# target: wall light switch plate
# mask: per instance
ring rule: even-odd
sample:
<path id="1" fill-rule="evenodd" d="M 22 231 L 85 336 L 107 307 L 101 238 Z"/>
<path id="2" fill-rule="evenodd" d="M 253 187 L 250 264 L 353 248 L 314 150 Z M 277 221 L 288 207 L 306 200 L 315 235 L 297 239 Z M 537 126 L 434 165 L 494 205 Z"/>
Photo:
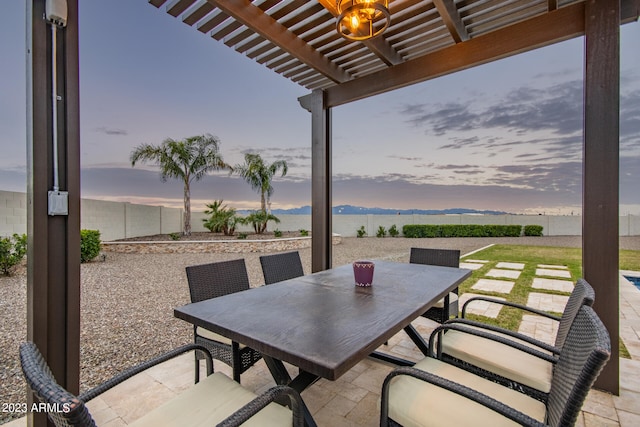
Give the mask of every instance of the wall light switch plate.
<path id="1" fill-rule="evenodd" d="M 48 215 L 52 216 L 59 215 L 68 215 L 68 192 L 58 191 L 48 191 Z"/>

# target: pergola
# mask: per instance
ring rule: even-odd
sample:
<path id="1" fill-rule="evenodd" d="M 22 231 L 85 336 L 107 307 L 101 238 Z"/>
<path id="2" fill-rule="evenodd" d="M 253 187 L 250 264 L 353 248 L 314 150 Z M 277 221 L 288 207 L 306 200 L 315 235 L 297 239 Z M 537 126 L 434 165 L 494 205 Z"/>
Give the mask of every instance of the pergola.
<path id="1" fill-rule="evenodd" d="M 583 275 L 597 291 L 595 308 L 611 333 L 613 356 L 598 380 L 597 387 L 618 394 L 619 382 L 618 339 L 619 319 L 618 292 L 619 25 L 637 20 L 640 15 L 640 0 L 394 0 L 390 1 L 391 24 L 381 36 L 362 42 L 347 41 L 338 34 L 335 27 L 336 5 L 330 0 L 148 0 L 154 7 L 164 7 L 167 13 L 311 91 L 298 101 L 312 116 L 312 270 L 331 268 L 332 196 L 332 165 L 331 108 L 579 36 L 585 36 L 583 183 Z M 78 0 L 68 0 L 68 22 L 55 39 L 56 55 L 52 60 L 53 33 L 44 17 L 46 0 L 28 1 L 27 57 L 28 61 L 28 339 L 33 340 L 47 359 L 58 381 L 74 393 L 79 387 L 80 293 L 80 172 L 78 30 Z M 54 132 L 58 141 L 57 153 L 60 189 L 68 192 L 68 215 L 48 215 L 47 198 L 53 184 Z M 52 106 L 52 69 L 57 70 L 57 114 Z M 35 413 L 35 424 L 45 425 L 45 417 Z"/>

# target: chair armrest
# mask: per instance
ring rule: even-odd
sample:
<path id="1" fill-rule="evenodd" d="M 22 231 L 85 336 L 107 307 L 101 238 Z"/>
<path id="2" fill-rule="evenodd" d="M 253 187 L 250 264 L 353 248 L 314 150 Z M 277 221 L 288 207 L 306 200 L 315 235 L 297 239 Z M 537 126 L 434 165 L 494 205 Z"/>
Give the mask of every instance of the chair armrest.
<path id="1" fill-rule="evenodd" d="M 435 337 L 438 335 L 438 342 L 440 342 L 445 331 L 449 330 L 453 330 L 488 339 L 514 348 L 554 364 L 557 363 L 558 359 L 550 355 L 537 350 L 514 341 L 486 332 L 464 327 L 465 326 L 453 323 L 443 324 L 434 329 L 430 336 L 428 345 L 429 347 L 429 356 L 441 359 L 442 352 L 441 349 L 441 345 L 438 345 L 437 352 L 434 352 Z"/>
<path id="2" fill-rule="evenodd" d="M 305 414 L 308 410 L 299 393 L 289 386 L 280 385 L 273 387 L 238 410 L 217 425 L 216 427 L 236 427 L 241 425 L 259 412 L 272 402 L 281 397 L 287 398 L 291 407 L 293 415 L 293 427 L 303 427 L 305 420 Z"/>
<path id="3" fill-rule="evenodd" d="M 557 355 L 560 355 L 560 349 L 549 344 L 528 336 L 511 330 L 488 324 L 467 319 L 451 319 L 446 322 L 446 324 L 453 323 L 472 326 L 485 329 L 510 336 L 524 341 Z"/>
<path id="4" fill-rule="evenodd" d="M 124 371 L 96 387 L 85 392 L 78 396 L 82 401 L 86 402 L 94 398 L 124 381 L 150 368 L 187 352 L 194 350 L 199 350 L 204 353 L 207 366 L 207 376 L 213 372 L 213 361 L 210 353 L 205 347 L 194 344 L 188 344 L 160 355 L 148 361 L 143 362 L 135 366 Z"/>
<path id="5" fill-rule="evenodd" d="M 457 394 L 478 403 L 523 426 L 538 427 L 542 427 L 546 425 L 521 412 L 494 399 L 484 394 L 465 386 L 425 371 L 410 367 L 401 367 L 394 370 L 386 377 L 383 383 L 381 401 L 381 425 L 383 425 L 382 420 L 388 420 L 388 414 L 389 386 L 392 379 L 397 376 L 403 375 L 410 376 L 419 380 L 424 381 Z"/>
<path id="6" fill-rule="evenodd" d="M 497 304 L 499 304 L 519 309 L 526 311 L 548 318 L 559 322 L 561 320 L 560 317 L 550 314 L 547 312 L 530 307 L 524 305 L 506 301 L 499 300 L 491 297 L 479 296 L 477 297 L 473 297 L 466 301 L 462 308 L 461 313 L 461 317 L 464 318 L 466 314 L 466 309 L 468 304 L 474 301 L 485 301 Z"/>

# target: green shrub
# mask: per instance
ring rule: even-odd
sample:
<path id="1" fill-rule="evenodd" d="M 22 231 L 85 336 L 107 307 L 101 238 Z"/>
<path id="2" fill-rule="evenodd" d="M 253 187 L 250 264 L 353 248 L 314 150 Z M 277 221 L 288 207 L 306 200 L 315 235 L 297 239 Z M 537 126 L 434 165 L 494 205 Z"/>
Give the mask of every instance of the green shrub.
<path id="1" fill-rule="evenodd" d="M 403 233 L 405 237 L 414 238 L 460 237 L 520 237 L 522 230 L 522 225 L 479 225 L 469 224 L 461 225 L 457 224 L 431 225 L 409 224 L 403 227 Z"/>
<path id="2" fill-rule="evenodd" d="M 27 246 L 27 238 L 26 234 L 19 235 L 14 233 L 12 237 L 13 241 L 9 238 L 0 238 L 0 269 L 4 275 L 9 276 L 13 267 L 20 263 L 26 254 Z"/>
<path id="3" fill-rule="evenodd" d="M 385 227 L 381 225 L 382 226 L 379 226 L 377 231 L 376 233 L 376 237 L 380 237 L 384 238 L 385 237 L 387 232 L 386 231 Z"/>
<path id="4" fill-rule="evenodd" d="M 247 233 L 241 232 L 239 233 L 238 234 L 237 239 L 241 239 L 242 240 L 247 239 L 248 235 Z"/>
<path id="5" fill-rule="evenodd" d="M 81 256 L 81 262 L 83 263 L 91 261 L 99 255 L 101 247 L 100 232 L 99 230 L 88 230 L 84 229 L 80 231 L 81 242 L 80 246 Z"/>
<path id="6" fill-rule="evenodd" d="M 305 229 L 300 229 L 299 231 L 301 236 L 304 237 L 308 237 L 309 235 L 309 231 Z"/>
<path id="7" fill-rule="evenodd" d="M 277 239 L 278 238 L 282 237 L 283 234 L 281 230 L 275 229 L 274 231 L 274 235 Z"/>
<path id="8" fill-rule="evenodd" d="M 364 237 L 367 233 L 366 234 L 365 227 L 363 226 L 361 226 L 360 229 L 357 229 L 357 237 L 360 238 Z"/>
<path id="9" fill-rule="evenodd" d="M 214 202 L 206 205 L 208 209 L 203 212 L 210 217 L 203 219 L 203 226 L 211 232 L 223 232 L 224 235 L 231 236 L 235 233 L 235 229 L 238 224 L 243 223 L 243 220 L 237 216 L 235 208 L 229 208 L 225 205 L 222 205 L 223 201 L 214 200 Z"/>
<path id="10" fill-rule="evenodd" d="M 388 232 L 391 237 L 397 237 L 399 234 L 399 232 L 396 225 L 394 224 L 389 228 Z"/>
<path id="11" fill-rule="evenodd" d="M 251 224 L 256 234 L 262 234 L 266 231 L 268 222 L 272 221 L 276 223 L 280 223 L 280 220 L 274 215 L 261 210 L 253 211 L 243 219 L 238 221 L 244 224 Z"/>
<path id="12" fill-rule="evenodd" d="M 543 226 L 537 225 L 527 225 L 525 226 L 524 227 L 524 235 L 527 236 L 543 236 Z"/>
<path id="13" fill-rule="evenodd" d="M 169 236 L 171 239 L 171 240 L 175 241 L 180 240 L 181 236 L 181 234 L 177 232 L 172 232 L 174 233 L 170 233 Z"/>

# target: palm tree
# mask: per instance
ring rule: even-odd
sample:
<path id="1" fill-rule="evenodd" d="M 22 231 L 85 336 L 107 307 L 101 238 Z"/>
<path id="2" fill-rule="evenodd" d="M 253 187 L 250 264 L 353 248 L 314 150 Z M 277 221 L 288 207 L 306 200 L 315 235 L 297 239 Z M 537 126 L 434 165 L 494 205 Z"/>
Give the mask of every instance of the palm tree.
<path id="1" fill-rule="evenodd" d="M 160 166 L 161 179 L 164 183 L 169 178 L 181 179 L 184 184 L 184 224 L 183 235 L 191 235 L 190 185 L 192 181 L 198 181 L 211 171 L 231 168 L 224 162 L 219 150 L 220 141 L 215 137 L 205 133 L 205 135 L 189 137 L 179 141 L 168 138 L 164 140 L 160 146 L 156 146 L 149 144 L 143 144 L 136 147 L 129 157 L 133 168 L 138 161 L 145 162 L 151 162 Z"/>
<path id="2" fill-rule="evenodd" d="M 233 168 L 233 172 L 237 172 L 245 181 L 251 185 L 252 189 L 257 190 L 261 195 L 261 210 L 267 213 L 267 205 L 274 190 L 272 184 L 272 180 L 276 173 L 281 170 L 281 176 L 285 176 L 288 170 L 287 162 L 283 160 L 276 161 L 270 164 L 266 164 L 259 154 L 251 153 L 245 153 L 245 163 L 241 165 L 237 165 Z"/>

